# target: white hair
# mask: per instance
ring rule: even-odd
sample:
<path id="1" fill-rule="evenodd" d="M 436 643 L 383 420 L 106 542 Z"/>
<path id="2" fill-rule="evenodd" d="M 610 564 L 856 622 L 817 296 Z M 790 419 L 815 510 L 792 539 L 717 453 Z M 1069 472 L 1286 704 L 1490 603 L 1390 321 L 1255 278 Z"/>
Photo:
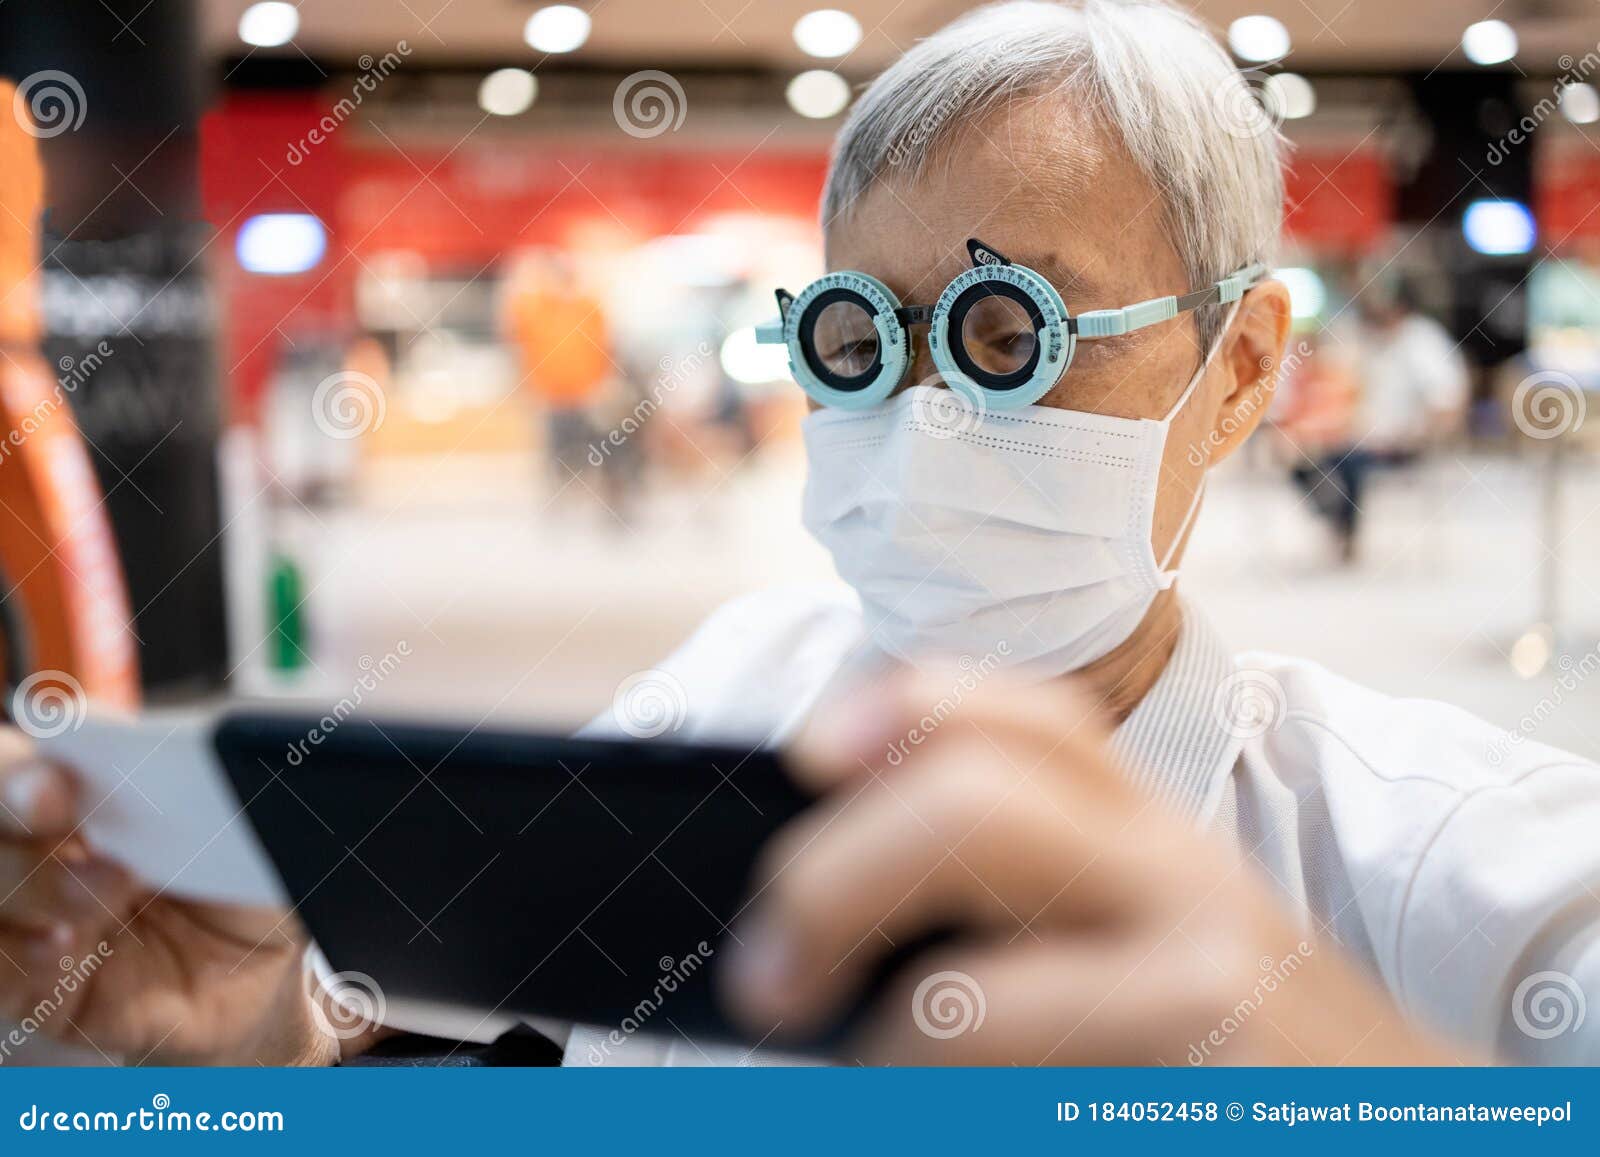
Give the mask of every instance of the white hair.
<path id="1" fill-rule="evenodd" d="M 835 143 L 822 206 L 824 224 L 848 214 L 853 204 L 881 178 L 914 179 L 968 127 L 1009 102 L 1059 89 L 1082 101 L 1160 192 L 1166 221 L 1191 282 L 1185 289 L 1204 287 L 1246 264 L 1272 261 L 1283 215 L 1282 137 L 1225 51 L 1198 19 L 1162 0 L 1013 0 L 976 9 L 918 43 L 875 79 L 855 103 Z M 1221 309 L 1209 306 L 1196 316 L 1203 348 L 1208 348 L 1221 328 Z"/>

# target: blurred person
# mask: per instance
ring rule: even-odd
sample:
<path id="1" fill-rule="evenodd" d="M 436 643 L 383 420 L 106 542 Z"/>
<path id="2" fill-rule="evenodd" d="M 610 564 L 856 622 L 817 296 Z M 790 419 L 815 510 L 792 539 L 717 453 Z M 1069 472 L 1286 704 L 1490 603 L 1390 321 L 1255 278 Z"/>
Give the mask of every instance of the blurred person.
<path id="1" fill-rule="evenodd" d="M 709 365 L 712 393 L 710 400 L 711 421 L 726 431 L 735 448 L 736 464 L 742 464 L 759 448 L 761 439 L 750 403 L 751 399 L 743 385 L 725 370 L 720 358 L 714 358 Z M 718 295 L 716 325 L 711 348 L 720 349 L 728 334 L 738 326 L 730 324 L 730 319 L 737 317 L 742 303 L 754 294 L 749 282 L 741 281 L 730 285 Z"/>
<path id="2" fill-rule="evenodd" d="M 656 403 L 646 385 L 651 380 L 648 368 L 619 350 L 619 373 L 614 377 L 606 397 L 590 416 L 594 434 L 585 451 L 586 463 L 598 472 L 597 482 L 600 499 L 612 517 L 608 524 L 614 529 L 625 530 L 631 526 L 634 507 L 642 486 L 651 448 L 651 431 L 644 426 Z"/>
<path id="3" fill-rule="evenodd" d="M 1295 457 L 1290 474 L 1320 516 L 1326 520 L 1334 533 L 1341 562 L 1349 563 L 1355 560 L 1357 519 L 1360 509 L 1360 480 L 1353 429 L 1362 391 L 1351 356 L 1315 335 L 1301 338 L 1295 354 L 1286 364 L 1283 385 L 1286 397 L 1276 424 L 1291 443 Z"/>
<path id="4" fill-rule="evenodd" d="M 1360 354 L 1354 370 L 1359 379 L 1360 399 L 1354 417 L 1353 442 L 1341 455 L 1323 460 L 1313 485 L 1323 495 L 1346 563 L 1355 559 L 1360 511 L 1372 472 L 1414 466 L 1425 453 L 1459 434 L 1465 427 L 1470 383 L 1466 362 L 1445 327 L 1419 310 L 1414 287 L 1404 278 L 1391 287 L 1370 289 L 1358 298 L 1362 328 L 1357 341 Z"/>
<path id="5" fill-rule="evenodd" d="M 1560 1034 L 1521 1033 L 1523 979 L 1555 972 L 1592 992 L 1600 982 L 1600 926 L 1590 888 L 1600 874 L 1600 777 L 1591 763 L 1527 740 L 1490 759 L 1505 733 L 1444 705 L 1381 695 L 1293 657 L 1233 654 L 1173 587 L 1210 465 L 1228 458 L 1258 425 L 1291 325 L 1283 284 L 1233 273 L 1271 259 L 1284 204 L 1278 138 L 1222 123 L 1246 87 L 1227 55 L 1194 19 L 1157 0 L 1008 3 L 975 11 L 906 52 L 855 103 L 837 141 L 822 206 L 829 270 L 863 270 L 906 303 L 925 303 L 969 270 L 974 232 L 1018 264 L 1042 272 L 1076 315 L 1227 285 L 1186 310 L 1138 309 L 1130 332 L 1088 343 L 1038 402 L 951 427 L 926 418 L 947 400 L 920 320 L 895 394 L 874 408 L 810 413 L 805 519 L 852 590 L 792 588 L 745 597 L 720 610 L 662 666 L 690 709 L 678 735 L 792 744 L 795 773 L 826 798 L 775 841 L 731 953 L 728 996 L 743 1013 L 805 1027 L 835 1011 L 881 955 L 935 927 L 957 935 L 907 967 L 849 1055 L 875 1061 L 1011 1063 L 1430 1063 L 1504 1056 L 1543 1061 L 1600 1060 L 1600 1024 Z M 265 961 L 234 939 L 218 954 L 216 912 L 173 924 L 162 945 L 168 971 L 127 969 L 87 1002 L 135 1057 L 182 1025 L 185 1058 L 329 1059 L 325 1044 L 266 1050 L 261 1025 L 299 1026 L 289 944 Z M 20 746 L 0 767 L 0 796 L 26 804 L 0 859 L 0 947 L 35 960 L 117 926 L 51 861 L 51 840 L 23 834 L 71 826 L 70 773 L 32 763 Z M 953 973 L 974 982 L 987 1007 L 981 1031 L 952 1035 L 919 1028 L 910 1003 L 929 979 Z M 639 1032 L 611 1056 L 622 1063 L 731 1062 L 745 1054 L 656 1042 Z M 1035 333 L 997 324 L 972 336 L 982 358 L 1037 351 Z M 262 970 L 250 993 L 222 963 L 243 954 Z M 1278 979 L 1258 1016 L 1240 1014 L 1269 972 Z M 574 1028 L 567 1060 L 583 1064 L 595 1031 Z M 859 333 L 846 356 L 870 363 L 886 352 Z"/>
<path id="6" fill-rule="evenodd" d="M 575 484 L 583 489 L 582 475 L 591 468 L 591 448 L 603 435 L 592 414 L 615 377 L 607 321 L 601 301 L 582 287 L 570 262 L 558 254 L 525 256 L 514 264 L 503 285 L 502 324 L 520 362 L 522 379 L 545 422 L 545 448 L 555 489 L 559 495 Z"/>
<path id="7" fill-rule="evenodd" d="M 1420 310 L 1414 286 L 1404 278 L 1388 289 L 1369 290 L 1358 299 L 1360 315 L 1365 326 L 1361 339 L 1362 404 L 1360 417 L 1362 447 L 1376 464 L 1405 465 L 1415 461 L 1422 452 L 1461 431 L 1468 399 L 1469 375 L 1465 359 L 1443 325 Z"/>

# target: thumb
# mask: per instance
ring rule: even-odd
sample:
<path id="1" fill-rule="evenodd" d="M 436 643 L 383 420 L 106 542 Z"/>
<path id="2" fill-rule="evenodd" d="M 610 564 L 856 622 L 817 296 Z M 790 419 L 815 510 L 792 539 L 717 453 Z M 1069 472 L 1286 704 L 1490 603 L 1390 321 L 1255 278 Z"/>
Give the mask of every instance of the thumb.
<path id="1" fill-rule="evenodd" d="M 912 671 L 897 668 L 856 682 L 824 698 L 812 711 L 805 724 L 788 748 L 786 764 L 800 786 L 821 794 L 854 777 L 869 774 L 888 761 L 888 754 L 897 740 L 903 738 L 911 724 L 909 683 L 916 677 Z"/>

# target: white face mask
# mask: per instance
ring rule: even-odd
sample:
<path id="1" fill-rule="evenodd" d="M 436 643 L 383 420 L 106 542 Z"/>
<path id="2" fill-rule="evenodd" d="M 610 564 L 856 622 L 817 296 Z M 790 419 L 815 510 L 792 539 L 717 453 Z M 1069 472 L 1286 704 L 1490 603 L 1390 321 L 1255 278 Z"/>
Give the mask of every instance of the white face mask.
<path id="1" fill-rule="evenodd" d="M 1080 668 L 1108 654 L 1130 636 L 1155 598 L 1177 575 L 1166 567 L 1199 505 L 1199 489 L 1171 545 L 1158 561 L 1152 543 L 1152 525 L 1168 428 L 1202 379 L 1216 347 L 1163 419 L 1128 419 L 1036 406 L 976 415 L 941 387 L 913 386 L 868 411 L 818 409 L 802 423 L 809 465 L 802 515 L 807 528 L 830 552 L 840 576 L 858 592 L 870 636 L 883 651 L 906 662 L 933 656 L 1024 665 L 1041 679 Z"/>

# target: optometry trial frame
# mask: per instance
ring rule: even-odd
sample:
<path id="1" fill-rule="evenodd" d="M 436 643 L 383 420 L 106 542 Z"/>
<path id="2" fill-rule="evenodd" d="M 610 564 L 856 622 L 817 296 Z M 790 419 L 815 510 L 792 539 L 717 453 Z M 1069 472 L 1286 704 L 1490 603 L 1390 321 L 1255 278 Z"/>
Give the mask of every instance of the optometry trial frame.
<path id="1" fill-rule="evenodd" d="M 910 326 L 929 324 L 929 349 L 945 384 L 986 409 L 1014 409 L 1034 403 L 1059 381 L 1072 362 L 1078 341 L 1123 335 L 1207 304 L 1230 304 L 1267 275 L 1266 265 L 1249 265 L 1203 289 L 1144 301 L 1121 308 L 1069 314 L 1059 293 L 1043 276 L 1028 267 L 1015 264 L 976 238 L 966 241 L 973 268 L 953 279 L 933 305 L 903 305 L 886 285 L 868 274 L 850 270 L 829 273 L 795 295 L 777 289 L 780 318 L 756 327 L 757 342 L 787 345 L 791 372 L 808 395 L 827 407 L 863 409 L 884 401 L 901 382 L 910 359 Z"/>

